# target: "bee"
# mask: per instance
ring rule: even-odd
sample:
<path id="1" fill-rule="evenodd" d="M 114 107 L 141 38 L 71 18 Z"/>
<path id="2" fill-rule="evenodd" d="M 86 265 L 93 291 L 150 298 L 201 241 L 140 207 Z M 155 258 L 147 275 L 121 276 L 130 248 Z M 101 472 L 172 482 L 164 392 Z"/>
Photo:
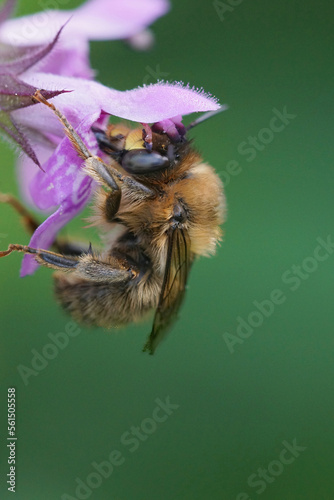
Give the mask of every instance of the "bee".
<path id="1" fill-rule="evenodd" d="M 1 258 L 15 250 L 33 255 L 40 265 L 57 270 L 54 276 L 56 297 L 64 309 L 78 322 L 105 328 L 116 327 L 140 320 L 155 310 L 152 329 L 143 350 L 153 354 L 174 321 L 182 303 L 191 266 L 198 256 L 208 256 L 215 253 L 216 247 L 222 237 L 221 225 L 225 215 L 225 200 L 222 183 L 213 168 L 203 160 L 187 137 L 187 131 L 216 112 L 206 113 L 180 133 L 168 134 L 159 125 L 147 126 L 131 129 L 122 124 L 108 126 L 106 130 L 93 129 L 103 158 L 92 155 L 65 117 L 37 91 L 35 99 L 52 109 L 61 121 L 66 133 L 83 162 L 83 171 L 97 182 L 92 223 L 100 228 L 104 235 L 105 247 L 98 251 L 67 242 L 55 241 L 54 246 L 59 253 L 15 244 L 10 244 L 8 250 L 0 253 Z M 10 197 L 1 199 L 10 203 L 23 215 L 32 232 L 38 225 L 18 202 Z"/>

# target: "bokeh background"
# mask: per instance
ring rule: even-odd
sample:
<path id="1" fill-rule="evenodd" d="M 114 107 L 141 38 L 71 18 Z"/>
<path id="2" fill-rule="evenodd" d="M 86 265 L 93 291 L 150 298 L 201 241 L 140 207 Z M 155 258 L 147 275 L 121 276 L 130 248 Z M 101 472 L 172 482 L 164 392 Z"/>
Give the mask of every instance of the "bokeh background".
<path id="1" fill-rule="evenodd" d="M 64 332 L 69 319 L 54 302 L 51 271 L 42 268 L 32 277 L 19 279 L 20 255 L 13 255 L 0 261 L 1 381 L 1 498 L 12 498 L 6 490 L 6 387 L 15 386 L 17 394 L 17 500 L 52 500 L 64 498 L 91 498 L 95 500 L 255 500 L 332 500 L 334 496 L 333 463 L 334 254 L 332 249 L 322 250 L 323 261 L 313 260 L 318 238 L 334 240 L 333 213 L 334 156 L 333 151 L 333 5 L 330 0 L 234 1 L 218 2 L 185 0 L 173 1 L 170 13 L 155 23 L 156 46 L 148 53 L 134 53 L 120 41 L 92 43 L 91 60 L 101 82 L 119 89 L 127 89 L 162 78 L 192 83 L 216 95 L 230 110 L 192 131 L 197 147 L 225 180 L 228 211 L 224 241 L 215 258 L 199 260 L 192 270 L 187 298 L 178 323 L 153 358 L 140 352 L 150 329 L 150 322 L 114 333 L 83 329 L 43 370 L 29 377 L 26 386 L 16 368 L 21 364 L 31 368 L 32 348 L 40 353 L 49 341 L 48 333 Z M 121 436 L 133 426 L 148 425 L 158 398 L 166 400 L 179 407 L 132 451 L 121 442 Z M 125 460 L 91 493 L 75 494 L 76 477 L 85 482 L 94 469 L 91 462 L 103 462 L 117 448 Z M 10 242 L 26 244 L 29 239 L 10 207 L 1 206 L 0 246 L 5 249 Z M 14 166 L 15 154 L 1 143 L 1 191 L 17 194 Z M 254 302 L 267 300 L 280 289 L 282 303 L 261 320 Z M 67 230 L 71 235 L 94 240 L 96 234 L 78 217 Z M 270 132 L 273 116 L 285 109 L 290 116 L 281 131 Z M 301 447 L 286 465 L 279 461 L 287 442 Z M 260 322 L 243 338 L 237 335 L 238 317 L 247 322 Z M 32 0 L 20 2 L 19 14 L 41 10 L 42 2 Z M 250 137 L 257 137 L 258 151 L 246 153 Z M 80 3 L 67 2 L 67 9 Z"/>

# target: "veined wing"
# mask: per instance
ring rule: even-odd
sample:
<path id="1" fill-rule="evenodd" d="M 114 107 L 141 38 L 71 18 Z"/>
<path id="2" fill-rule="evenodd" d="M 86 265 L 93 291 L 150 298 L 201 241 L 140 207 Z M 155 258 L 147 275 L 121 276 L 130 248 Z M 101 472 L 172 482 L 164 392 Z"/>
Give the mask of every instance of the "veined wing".
<path id="1" fill-rule="evenodd" d="M 168 237 L 168 246 L 165 272 L 159 302 L 154 319 L 151 333 L 144 347 L 144 351 L 148 351 L 152 355 L 159 344 L 167 334 L 169 328 L 176 318 L 185 294 L 185 290 L 192 259 L 190 249 L 190 239 L 188 233 L 184 229 L 178 228 L 170 229 Z"/>

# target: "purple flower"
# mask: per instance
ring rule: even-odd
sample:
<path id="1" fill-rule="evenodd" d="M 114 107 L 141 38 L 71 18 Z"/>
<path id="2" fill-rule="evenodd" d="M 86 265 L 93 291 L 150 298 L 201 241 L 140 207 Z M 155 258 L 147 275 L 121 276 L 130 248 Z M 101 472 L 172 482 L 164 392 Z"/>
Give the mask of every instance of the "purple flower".
<path id="1" fill-rule="evenodd" d="M 8 20 L 0 26 L 0 42 L 21 47 L 33 47 L 50 43 L 54 38 L 59 30 L 64 27 L 60 40 L 55 49 L 39 64 L 39 71 L 76 77 L 91 78 L 94 74 L 89 63 L 89 40 L 100 40 L 126 39 L 135 47 L 141 49 L 149 46 L 152 40 L 146 28 L 158 18 L 166 13 L 169 9 L 169 0 L 89 0 L 80 7 L 74 10 L 48 10 L 24 17 Z M 52 0 L 48 3 L 52 8 Z"/>
<path id="2" fill-rule="evenodd" d="M 0 9 L 0 128 L 5 135 L 18 144 L 23 151 L 38 165 L 40 165 L 34 149 L 29 142 L 27 135 L 14 118 L 12 110 L 34 104 L 32 96 L 37 89 L 23 82 L 17 75 L 36 70 L 49 73 L 90 78 L 95 74 L 89 64 L 89 40 L 124 38 L 133 46 L 143 49 L 152 43 L 152 35 L 145 27 L 169 10 L 169 0 L 124 0 L 121 4 L 116 0 L 89 0 L 80 7 L 71 11 L 50 10 L 17 19 L 8 20 L 16 4 L 16 0 L 7 0 Z M 47 99 L 60 93 L 57 88 L 51 91 L 41 89 L 43 94 Z M 58 6 L 54 0 L 49 0 L 48 7 Z"/>
<path id="3" fill-rule="evenodd" d="M 26 83 L 37 88 L 59 88 L 72 91 L 57 96 L 53 101 L 57 108 L 66 116 L 93 154 L 98 153 L 98 145 L 91 128 L 95 123 L 100 127 L 105 126 L 110 115 L 145 124 L 150 123 L 159 129 L 164 128 L 171 136 L 182 129 L 182 116 L 194 112 L 216 110 L 220 107 L 216 99 L 200 90 L 193 89 L 180 83 L 173 84 L 161 82 L 127 91 L 119 91 L 108 88 L 94 81 L 40 73 L 32 73 L 24 77 Z M 18 176 L 23 194 L 27 200 L 41 210 L 50 211 L 58 207 L 54 213 L 41 224 L 34 234 L 29 245 L 36 248 L 50 248 L 59 230 L 83 209 L 89 200 L 94 186 L 92 180 L 81 172 L 82 161 L 78 156 L 64 133 L 59 121 L 45 105 L 37 104 L 32 114 L 28 108 L 15 110 L 13 116 L 17 122 L 24 126 L 42 165 L 43 170 L 39 170 L 30 158 L 26 156 L 21 157 L 18 166 Z M 25 255 L 21 275 L 32 274 L 38 265 L 30 256 Z"/>
<path id="4" fill-rule="evenodd" d="M 8 0 L 0 14 L 0 42 L 4 48 L 0 57 L 0 107 L 2 111 L 0 127 L 19 144 L 25 153 L 18 161 L 17 170 L 22 195 L 29 204 L 51 215 L 38 227 L 30 241 L 30 247 L 49 249 L 61 228 L 80 212 L 89 201 L 94 188 L 92 179 L 82 172 L 82 161 L 65 135 L 61 124 L 51 110 L 41 104 L 34 104 L 32 97 L 36 89 L 41 89 L 45 99 L 54 98 L 54 104 L 69 121 L 86 144 L 92 154 L 98 154 L 98 144 L 92 129 L 93 125 L 102 128 L 106 126 L 110 115 L 140 123 L 150 132 L 147 124 L 152 124 L 152 130 L 163 130 L 176 140 L 185 133 L 181 116 L 195 112 L 217 110 L 220 106 L 212 96 L 179 83 L 172 84 L 163 82 L 123 92 L 108 88 L 92 80 L 93 73 L 88 63 L 89 40 L 124 38 L 133 45 L 142 48 L 150 43 L 150 36 L 146 29 L 149 24 L 168 10 L 168 0 L 90 0 L 74 11 L 46 11 L 38 14 L 4 22 L 14 0 Z M 31 255 L 25 255 L 20 276 L 34 273 L 38 265 Z"/>

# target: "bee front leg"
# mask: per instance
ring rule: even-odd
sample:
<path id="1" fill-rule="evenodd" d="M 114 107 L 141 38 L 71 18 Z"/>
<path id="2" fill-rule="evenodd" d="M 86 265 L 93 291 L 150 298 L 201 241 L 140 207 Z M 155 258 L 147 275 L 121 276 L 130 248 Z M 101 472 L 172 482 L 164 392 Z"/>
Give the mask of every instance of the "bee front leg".
<path id="1" fill-rule="evenodd" d="M 116 170 L 116 173 L 97 156 L 92 156 L 86 160 L 83 169 L 85 173 L 101 184 L 108 188 L 108 194 L 105 200 L 105 208 L 104 213 L 108 222 L 112 222 L 118 211 L 121 200 L 121 189 L 119 185 L 122 176 Z"/>
<path id="2" fill-rule="evenodd" d="M 104 163 L 102 159 L 97 156 L 92 156 L 86 160 L 83 169 L 85 173 L 101 184 L 108 188 L 109 192 L 105 202 L 105 214 L 108 221 L 112 222 L 118 211 L 120 205 L 122 192 L 121 189 L 122 184 L 126 185 L 139 199 L 143 199 L 155 196 L 155 193 L 150 189 L 131 177 L 122 175 L 113 167 Z"/>
<path id="3" fill-rule="evenodd" d="M 22 217 L 22 222 L 29 234 L 33 234 L 40 224 L 40 222 L 26 209 L 24 205 L 13 196 L 9 194 L 0 193 L 0 203 L 4 203 L 8 204 L 13 207 L 18 214 Z M 80 255 L 87 252 L 89 249 L 87 244 L 87 248 L 85 248 L 81 245 L 74 242 L 69 242 L 65 240 L 56 238 L 52 245 L 59 253 L 74 256 Z"/>
<path id="4" fill-rule="evenodd" d="M 39 225 L 39 223 L 28 211 L 16 198 L 9 194 L 0 193 L 0 203 L 5 203 L 11 205 L 22 218 L 23 225 L 24 225 L 28 232 L 32 233 L 36 230 Z"/>

